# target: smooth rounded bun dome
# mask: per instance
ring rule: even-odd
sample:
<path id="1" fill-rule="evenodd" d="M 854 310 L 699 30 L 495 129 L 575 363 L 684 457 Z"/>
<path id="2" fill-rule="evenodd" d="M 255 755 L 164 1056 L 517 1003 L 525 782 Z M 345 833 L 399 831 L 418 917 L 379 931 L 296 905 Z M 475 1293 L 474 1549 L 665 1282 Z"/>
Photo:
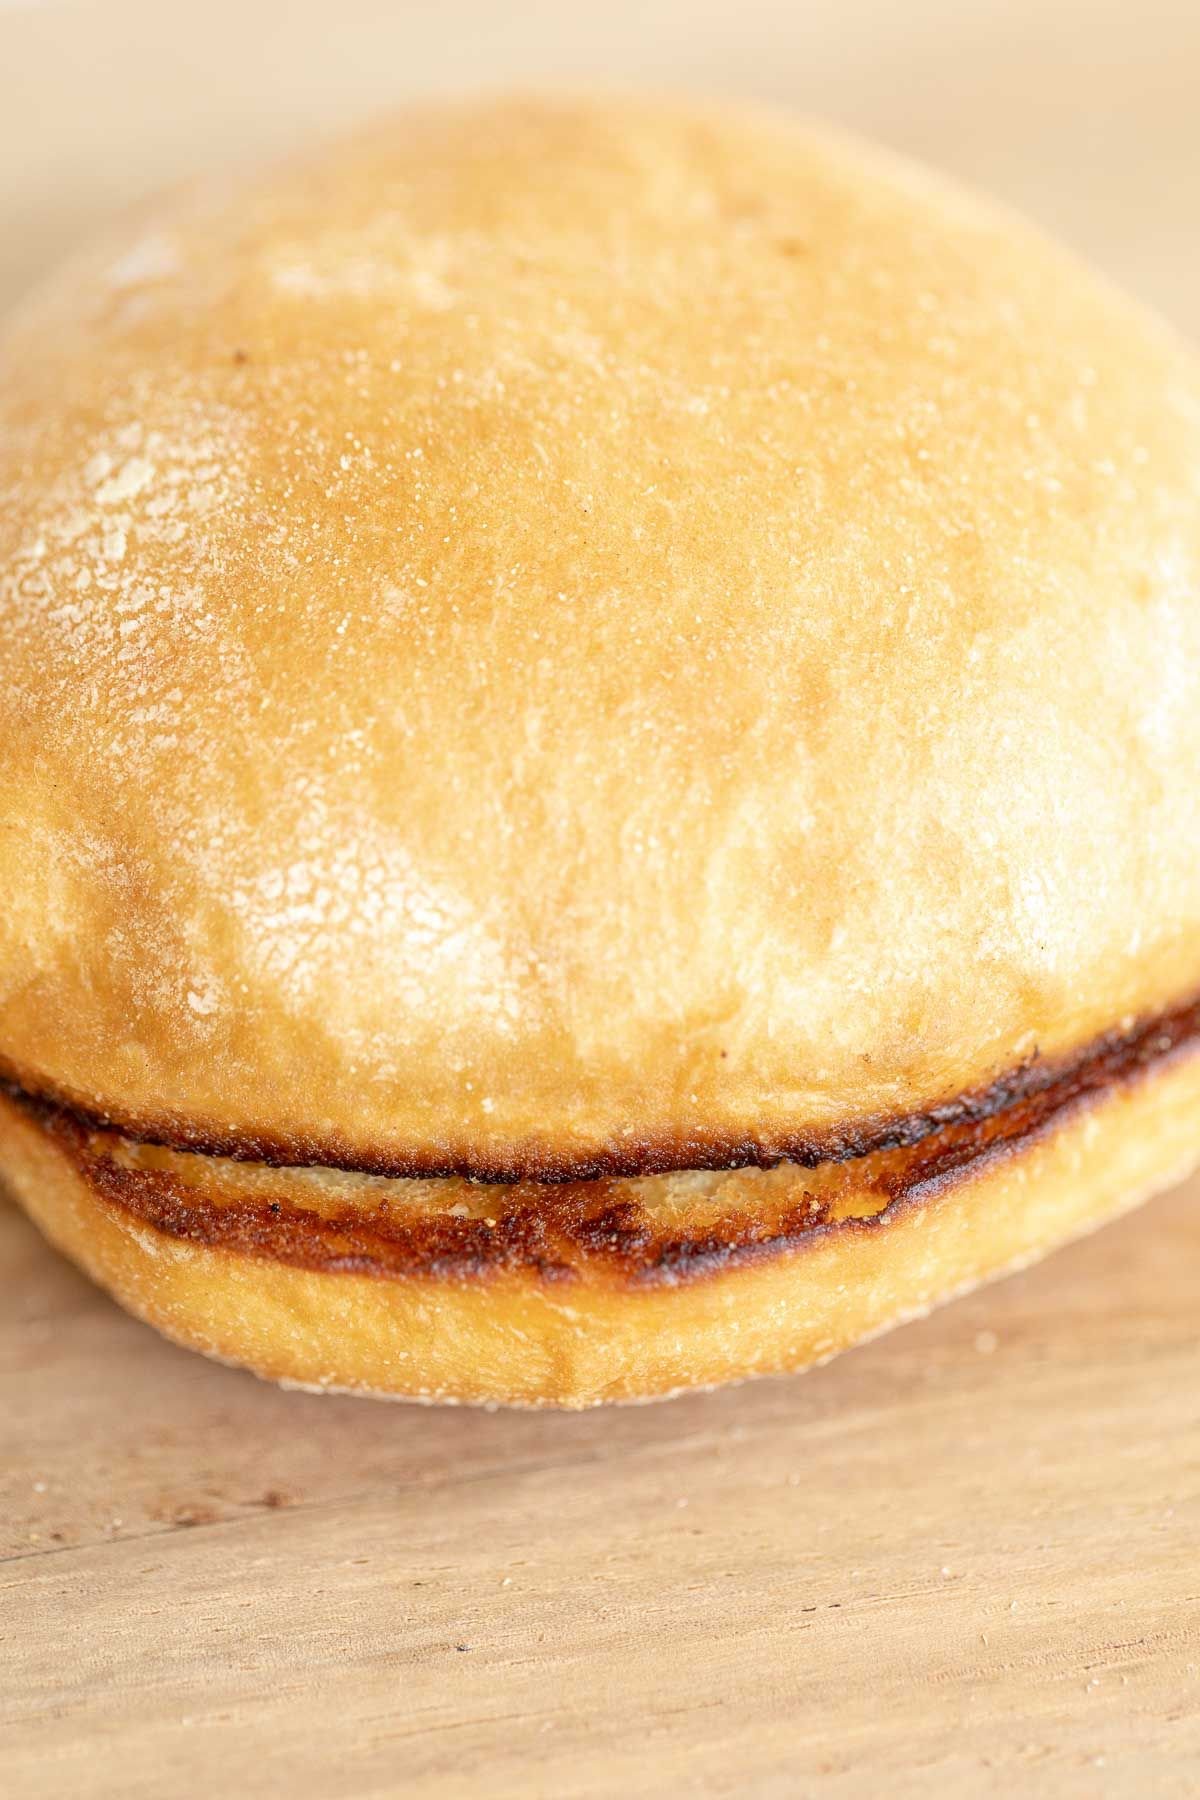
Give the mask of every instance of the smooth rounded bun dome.
<path id="1" fill-rule="evenodd" d="M 428 105 L 248 181 L 181 197 L 71 265 L 27 301 L 0 344 L 0 1071 L 0 1168 L 51 1233 L 127 1302 L 184 1340 L 293 1380 L 446 1397 L 570 1402 L 645 1394 L 813 1360 L 1140 1199 L 1200 1154 L 1200 579 L 1200 374 L 1175 337 L 1019 222 L 923 170 L 783 117 L 685 102 L 531 99 Z"/>

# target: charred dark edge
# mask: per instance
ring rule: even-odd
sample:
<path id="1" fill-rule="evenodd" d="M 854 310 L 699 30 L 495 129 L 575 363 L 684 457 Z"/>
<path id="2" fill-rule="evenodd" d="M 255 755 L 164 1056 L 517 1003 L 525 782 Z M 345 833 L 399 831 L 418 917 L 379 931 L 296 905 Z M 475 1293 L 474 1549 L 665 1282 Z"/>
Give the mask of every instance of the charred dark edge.
<path id="1" fill-rule="evenodd" d="M 696 1237 L 664 1231 L 626 1189 L 611 1181 L 498 1187 L 495 1218 L 458 1218 L 448 1213 L 399 1217 L 383 1201 L 374 1213 L 357 1206 L 322 1215 L 294 1203 L 284 1188 L 266 1197 L 215 1202 L 168 1172 L 124 1167 L 91 1139 L 89 1128 L 69 1115 L 22 1098 L 20 1105 L 57 1139 L 100 1200 L 173 1239 L 312 1271 L 394 1279 L 476 1282 L 512 1272 L 549 1285 L 573 1281 L 588 1269 L 636 1289 L 674 1286 L 815 1245 L 834 1234 L 871 1234 L 1056 1130 L 1075 1114 L 1196 1048 L 1196 1031 L 1169 1031 L 1160 1020 L 1154 1034 L 1140 1034 L 1138 1055 L 1111 1042 L 1068 1082 L 1027 1094 L 985 1120 L 958 1121 L 914 1146 L 897 1146 L 901 1160 L 864 1172 L 863 1191 L 884 1201 L 875 1212 L 832 1218 L 827 1205 L 804 1190 L 767 1225 L 749 1209 L 733 1210 Z"/>
<path id="2" fill-rule="evenodd" d="M 701 1132 L 675 1137 L 644 1135 L 573 1157 L 528 1145 L 501 1156 L 464 1149 L 443 1154 L 430 1150 L 362 1149 L 333 1134 L 325 1139 L 260 1130 L 221 1130 L 183 1119 L 147 1120 L 113 1109 L 98 1109 L 26 1078 L 0 1055 L 0 1089 L 19 1101 L 68 1118 L 87 1130 L 115 1130 L 137 1143 L 277 1167 L 324 1167 L 394 1178 L 462 1178 L 489 1184 L 565 1184 L 689 1171 L 773 1168 L 784 1162 L 808 1168 L 854 1160 L 880 1152 L 912 1148 L 950 1128 L 981 1125 L 1027 1100 L 1045 1098 L 1052 1106 L 1080 1090 L 1106 1086 L 1200 1035 L 1199 993 L 1169 1009 L 1101 1035 L 1076 1052 L 1054 1058 L 1033 1056 L 984 1086 L 907 1113 L 868 1117 L 825 1129 L 741 1137 Z"/>

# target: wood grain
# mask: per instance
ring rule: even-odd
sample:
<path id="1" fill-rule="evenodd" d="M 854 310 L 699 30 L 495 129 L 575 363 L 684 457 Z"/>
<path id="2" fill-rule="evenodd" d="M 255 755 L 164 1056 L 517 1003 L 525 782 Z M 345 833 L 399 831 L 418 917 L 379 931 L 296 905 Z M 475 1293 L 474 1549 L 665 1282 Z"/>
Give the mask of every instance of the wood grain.
<path id="1" fill-rule="evenodd" d="M 0 1205 L 0 1789 L 6 1797 L 507 1795 L 1194 1795 L 1200 1788 L 1200 1182 L 1046 1264 L 810 1376 L 644 1409 L 563 1418 L 428 1411 L 285 1394 L 177 1351 L 119 1313 Z M 209 0 L 204 9 L 119 0 L 92 5 L 11 3 L 0 9 L 0 296 L 11 297 L 83 230 L 149 189 L 203 166 L 226 166 L 413 88 L 513 79 L 668 80 L 768 94 L 839 117 L 974 177 L 1041 218 L 1194 331 L 1200 320 L 1194 225 L 1200 186 L 1200 12 L 1191 1 L 919 1 L 804 8 L 783 0 L 609 0 L 601 7 L 449 0 L 437 8 L 364 0 Z"/>

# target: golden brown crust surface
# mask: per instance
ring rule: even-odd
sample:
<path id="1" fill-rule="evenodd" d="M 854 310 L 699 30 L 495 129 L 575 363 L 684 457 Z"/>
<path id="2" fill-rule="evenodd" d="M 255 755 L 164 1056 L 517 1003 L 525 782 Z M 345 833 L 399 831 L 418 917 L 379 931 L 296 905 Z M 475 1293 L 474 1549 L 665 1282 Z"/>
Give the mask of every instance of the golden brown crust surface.
<path id="1" fill-rule="evenodd" d="M 1032 1134 L 1071 1104 L 1096 1097 L 1116 1082 L 1134 1079 L 1156 1063 L 1193 1047 L 1200 1038 L 1200 998 L 1192 997 L 1155 1016 L 1107 1033 L 1080 1051 L 1054 1059 L 1034 1058 L 982 1089 L 902 1117 L 855 1121 L 817 1137 L 741 1144 L 697 1138 L 678 1146 L 626 1144 L 596 1153 L 589 1165 L 566 1170 L 551 1164 L 533 1176 L 519 1176 L 506 1167 L 486 1171 L 486 1183 L 514 1182 L 543 1213 L 560 1199 L 549 1184 L 562 1183 L 590 1196 L 610 1193 L 603 1178 L 776 1167 L 780 1161 L 829 1176 L 842 1164 L 857 1163 L 850 1180 L 861 1187 L 864 1160 L 892 1151 L 910 1152 L 885 1164 L 893 1196 L 904 1182 L 911 1184 Z M 293 1169 L 316 1167 L 323 1175 L 365 1173 L 387 1177 L 480 1178 L 479 1167 L 430 1167 L 408 1154 L 347 1152 L 343 1161 L 324 1161 L 311 1141 L 231 1134 L 217 1139 L 195 1126 L 107 1117 L 24 1087 L 19 1080 L 9 1081 L 9 1092 L 67 1139 L 83 1144 L 90 1136 L 131 1135 L 140 1148 L 197 1151 L 207 1157 Z M 457 1196 L 473 1191 L 460 1180 L 440 1192 Z M 631 1192 L 647 1190 L 637 1181 Z"/>
<path id="2" fill-rule="evenodd" d="M 808 1172 L 796 1167 L 498 1189 L 458 1180 L 398 1181 L 331 1171 L 273 1169 L 136 1145 L 12 1097 L 0 1097 L 0 1161 L 29 1212 L 58 1243 L 130 1308 L 180 1340 L 279 1379 L 397 1396 L 578 1406 L 604 1399 L 642 1398 L 813 1363 L 1089 1228 L 1187 1172 L 1199 1157 L 1200 1058 L 1189 1045 L 1037 1115 L 1026 1104 L 973 1129 L 949 1128 L 938 1143 Z"/>
<path id="3" fill-rule="evenodd" d="M 1179 1057 L 1194 1054 L 1200 1041 L 1200 999 L 1121 1034 L 1110 1034 L 1078 1058 L 1013 1073 L 1006 1090 L 894 1130 L 888 1144 L 866 1153 L 850 1150 L 837 1159 L 753 1169 L 685 1170 L 659 1177 L 585 1179 L 548 1185 L 525 1181 L 505 1186 L 452 1177 L 370 1180 L 361 1171 L 252 1161 L 188 1153 L 128 1137 L 16 1092 L 11 1098 L 61 1146 L 95 1196 L 170 1237 L 300 1268 L 394 1279 L 475 1280 L 512 1272 L 552 1282 L 597 1277 L 633 1284 L 673 1284 L 726 1270 L 742 1261 L 791 1250 L 814 1233 L 887 1224 L 902 1207 L 920 1203 L 939 1182 L 977 1174 L 995 1159 L 1019 1153 L 1074 1114 Z"/>
<path id="4" fill-rule="evenodd" d="M 381 126 L 241 191 L 180 202 L 33 297 L 0 348 L 0 1058 L 25 1086 L 183 1141 L 275 1144 L 317 1160 L 542 1176 L 805 1153 L 986 1089 L 1036 1053 L 1054 1059 L 1171 1005 L 1200 981 L 1200 382 L 1176 342 L 1025 229 L 927 175 L 791 122 L 694 105 L 535 102 L 436 107 Z"/>

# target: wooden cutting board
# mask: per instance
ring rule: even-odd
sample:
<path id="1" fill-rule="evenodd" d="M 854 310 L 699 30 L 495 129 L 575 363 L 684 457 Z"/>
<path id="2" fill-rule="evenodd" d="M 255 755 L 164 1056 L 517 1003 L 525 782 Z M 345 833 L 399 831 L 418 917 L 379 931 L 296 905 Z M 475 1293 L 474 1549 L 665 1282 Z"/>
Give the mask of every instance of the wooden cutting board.
<path id="1" fill-rule="evenodd" d="M 1043 1265 L 809 1376 L 659 1406 L 574 1417 L 472 1414 L 289 1395 L 175 1350 L 126 1317 L 51 1253 L 16 1212 L 0 1209 L 0 1794 L 133 1800 L 235 1794 L 310 1796 L 914 1795 L 1195 1796 L 1200 1785 L 1200 1182 Z M 672 81 L 758 92 L 832 114 L 972 176 L 1036 214 L 1194 331 L 1200 324 L 1200 10 L 1193 0 L 975 0 L 841 0 L 835 9 L 780 0 L 611 0 L 592 8 L 540 0 L 445 0 L 437 7 L 372 0 L 206 0 L 205 6 L 0 0 L 0 299 L 126 200 L 200 166 L 225 166 L 414 88 L 515 78 Z"/>

